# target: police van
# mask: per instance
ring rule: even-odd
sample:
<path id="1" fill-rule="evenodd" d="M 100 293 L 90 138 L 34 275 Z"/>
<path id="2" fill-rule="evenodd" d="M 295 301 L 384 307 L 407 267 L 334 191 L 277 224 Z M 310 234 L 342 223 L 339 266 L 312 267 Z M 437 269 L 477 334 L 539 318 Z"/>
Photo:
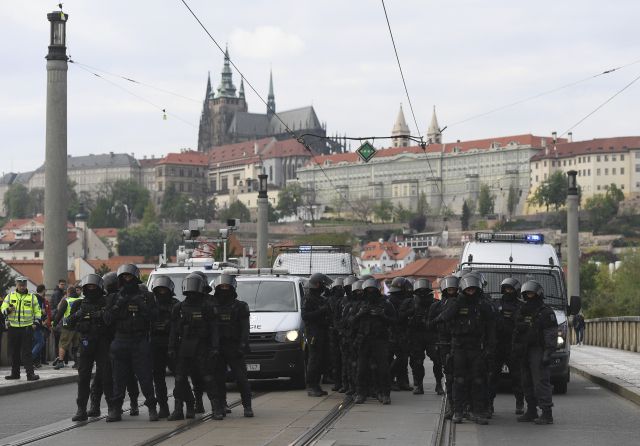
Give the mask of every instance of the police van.
<path id="1" fill-rule="evenodd" d="M 580 299 L 573 298 L 569 307 L 563 269 L 554 247 L 544 242 L 544 234 L 514 233 L 493 233 L 477 232 L 474 240 L 465 244 L 458 268 L 458 272 L 475 271 L 482 272 L 487 282 L 485 292 L 495 299 L 501 298 L 500 285 L 506 277 L 513 277 L 522 284 L 529 280 L 535 280 L 543 286 L 545 303 L 554 310 L 558 323 L 557 349 L 552 355 L 551 378 L 556 393 L 566 393 L 570 375 L 569 367 L 570 349 L 568 338 L 568 316 L 577 314 L 580 309 Z"/>
<path id="2" fill-rule="evenodd" d="M 278 269 L 248 269 L 224 268 L 224 272 L 236 276 L 238 298 L 249 305 L 250 313 L 250 343 L 251 351 L 245 357 L 249 379 L 289 378 L 295 387 L 305 388 L 305 344 L 304 325 L 301 312 L 304 294 L 303 287 L 303 278 L 288 274 L 288 270 Z"/>
<path id="3" fill-rule="evenodd" d="M 196 271 L 202 271 L 207 276 L 208 282 L 214 281 L 222 272 L 225 267 L 238 266 L 228 262 L 217 262 L 210 258 L 189 258 L 179 264 L 168 264 L 162 263 L 155 268 L 150 274 L 147 281 L 147 286 L 150 291 L 154 278 L 160 275 L 169 277 L 173 282 L 175 286 L 175 297 L 181 301 L 186 297 L 182 294 L 182 281 L 188 275 Z"/>
<path id="4" fill-rule="evenodd" d="M 273 267 L 287 269 L 291 275 L 307 277 L 315 273 L 322 273 L 332 278 L 341 277 L 352 275 L 358 276 L 360 273 L 358 263 L 352 254 L 350 246 L 340 245 L 300 245 L 298 246 L 287 246 L 274 248 L 275 259 Z"/>

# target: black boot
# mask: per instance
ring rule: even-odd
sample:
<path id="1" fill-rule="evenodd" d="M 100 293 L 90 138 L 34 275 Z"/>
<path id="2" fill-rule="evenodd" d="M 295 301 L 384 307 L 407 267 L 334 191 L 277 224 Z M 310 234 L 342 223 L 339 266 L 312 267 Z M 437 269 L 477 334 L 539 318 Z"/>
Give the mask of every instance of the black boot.
<path id="1" fill-rule="evenodd" d="M 138 416 L 139 414 L 139 408 L 137 399 L 133 398 L 131 399 L 130 400 L 130 416 Z"/>
<path id="2" fill-rule="evenodd" d="M 185 416 L 188 420 L 189 419 L 195 418 L 195 413 L 196 415 L 194 403 L 192 401 L 191 403 L 187 402 L 186 405 L 186 409 Z"/>
<path id="3" fill-rule="evenodd" d="M 523 399 L 520 398 L 519 400 L 517 397 L 516 402 L 515 415 L 520 415 L 524 414 L 524 403 Z"/>
<path id="4" fill-rule="evenodd" d="M 312 387 L 308 389 L 307 388 L 307 392 L 308 396 L 315 397 L 321 397 L 327 395 L 328 393 L 321 388 L 319 387 Z"/>
<path id="5" fill-rule="evenodd" d="M 537 408 L 535 406 L 529 405 L 527 407 L 527 411 L 522 415 L 518 417 L 517 416 L 517 421 L 520 422 L 531 422 L 538 418 Z"/>
<path id="6" fill-rule="evenodd" d="M 363 404 L 366 400 L 367 397 L 363 394 L 357 394 L 357 395 L 354 402 L 356 403 L 354 404 Z"/>
<path id="7" fill-rule="evenodd" d="M 72 417 L 72 421 L 77 422 L 86 421 L 88 418 L 86 407 L 81 407 L 79 404 L 78 407 L 76 414 Z"/>
<path id="8" fill-rule="evenodd" d="M 482 425 L 486 425 L 490 423 L 483 413 L 472 413 L 471 419 L 477 424 Z"/>
<path id="9" fill-rule="evenodd" d="M 254 417 L 254 413 L 251 406 L 245 406 L 244 409 L 244 417 Z"/>
<path id="10" fill-rule="evenodd" d="M 174 402 L 174 411 L 169 415 L 168 420 L 169 421 L 183 420 L 184 418 L 183 407 L 183 401 L 175 397 Z"/>
<path id="11" fill-rule="evenodd" d="M 162 401 L 158 403 L 159 407 L 158 416 L 160 418 L 167 418 L 169 415 L 169 408 L 167 402 L 168 401 Z"/>
<path id="12" fill-rule="evenodd" d="M 159 416 L 156 408 L 156 404 L 155 403 L 153 404 L 148 406 L 148 411 L 149 421 L 157 421 L 159 420 Z"/>
<path id="13" fill-rule="evenodd" d="M 452 418 L 452 422 L 456 424 L 462 423 L 463 419 L 463 414 L 460 412 L 455 412 Z"/>
<path id="14" fill-rule="evenodd" d="M 408 381 L 403 381 L 399 383 L 399 389 L 402 391 L 409 391 L 413 390 L 413 387 L 409 385 Z"/>
<path id="15" fill-rule="evenodd" d="M 13 373 L 4 377 L 6 378 L 4 379 L 9 380 L 18 380 L 20 379 L 20 375 L 18 374 L 13 374 Z"/>
<path id="16" fill-rule="evenodd" d="M 106 418 L 106 422 L 116 422 L 121 421 L 122 408 L 121 405 L 115 404 L 110 404 L 108 408 L 108 414 Z"/>
<path id="17" fill-rule="evenodd" d="M 420 395 L 424 394 L 424 392 L 423 385 L 419 384 L 421 385 L 416 385 L 413 391 L 413 394 L 416 395 Z"/>
<path id="18" fill-rule="evenodd" d="M 541 416 L 536 418 L 533 422 L 538 425 L 542 425 L 553 424 L 552 410 L 551 407 L 543 407 Z"/>
<path id="19" fill-rule="evenodd" d="M 36 381 L 40 379 L 39 375 L 38 375 L 34 373 L 27 375 L 27 381 Z"/>
<path id="20" fill-rule="evenodd" d="M 205 412 L 203 402 L 203 398 L 201 394 L 195 396 L 194 406 L 194 410 L 196 414 L 202 414 Z"/>
<path id="21" fill-rule="evenodd" d="M 381 403 L 384 405 L 389 405 L 391 401 L 390 399 L 390 395 L 388 394 L 383 394 L 381 399 Z"/>
<path id="22" fill-rule="evenodd" d="M 89 411 L 87 413 L 88 417 L 92 417 L 93 418 L 101 416 L 100 401 L 99 399 L 92 398 L 91 400 L 90 407 Z"/>
<path id="23" fill-rule="evenodd" d="M 435 391 L 437 395 L 442 395 L 444 394 L 444 390 L 443 388 L 440 380 L 438 380 L 436 384 Z"/>
<path id="24" fill-rule="evenodd" d="M 224 402 L 215 400 L 210 402 L 211 403 L 213 410 L 212 418 L 215 420 L 223 420 L 225 416 L 225 406 Z"/>

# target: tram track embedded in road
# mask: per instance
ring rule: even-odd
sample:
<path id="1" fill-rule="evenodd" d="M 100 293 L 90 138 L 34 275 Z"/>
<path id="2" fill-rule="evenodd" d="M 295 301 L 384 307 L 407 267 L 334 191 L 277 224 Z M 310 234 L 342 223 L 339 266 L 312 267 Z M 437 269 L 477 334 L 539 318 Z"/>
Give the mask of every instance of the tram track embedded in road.
<path id="1" fill-rule="evenodd" d="M 353 398 L 346 398 L 331 409 L 328 414 L 288 445 L 291 446 L 304 446 L 313 444 L 313 442 L 319 439 L 341 418 L 353 407 L 354 403 Z"/>
<path id="2" fill-rule="evenodd" d="M 440 413 L 436 427 L 436 429 L 432 437 L 431 446 L 453 446 L 455 443 L 455 424 L 450 420 L 445 419 L 444 415 L 446 406 L 446 396 L 443 396 Z"/>

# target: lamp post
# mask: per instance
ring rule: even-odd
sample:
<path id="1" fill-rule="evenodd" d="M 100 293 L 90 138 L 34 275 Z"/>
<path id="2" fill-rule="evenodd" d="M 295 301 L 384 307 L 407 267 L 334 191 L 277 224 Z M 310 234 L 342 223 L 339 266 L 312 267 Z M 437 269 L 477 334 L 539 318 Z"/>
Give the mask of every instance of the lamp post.
<path id="1" fill-rule="evenodd" d="M 567 172 L 568 177 L 567 206 L 567 274 L 568 295 L 571 300 L 575 296 L 580 296 L 580 281 L 579 258 L 579 222 L 578 205 L 579 200 L 577 184 L 577 172 L 573 170 Z"/>
<path id="2" fill-rule="evenodd" d="M 67 175 L 67 83 L 66 24 L 69 16 L 61 11 L 55 11 L 46 15 L 50 25 L 50 41 L 46 58 L 47 82 L 45 164 L 45 201 L 44 205 L 45 217 L 44 250 L 44 281 L 47 289 L 54 289 L 58 280 L 67 278 L 67 219 L 68 207 L 66 195 Z"/>
<path id="3" fill-rule="evenodd" d="M 267 260 L 268 228 L 268 206 L 267 183 L 268 174 L 258 174 L 259 181 L 257 222 L 257 266 L 260 268 L 264 268 L 268 267 Z"/>

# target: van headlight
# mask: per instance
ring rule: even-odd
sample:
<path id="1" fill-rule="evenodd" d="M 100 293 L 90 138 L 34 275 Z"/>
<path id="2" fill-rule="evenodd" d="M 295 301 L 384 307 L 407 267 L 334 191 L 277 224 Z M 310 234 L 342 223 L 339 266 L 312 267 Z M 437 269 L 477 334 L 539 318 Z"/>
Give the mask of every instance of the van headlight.
<path id="1" fill-rule="evenodd" d="M 298 340 L 299 338 L 299 334 L 298 330 L 292 330 L 288 331 L 276 332 L 275 341 L 278 342 L 294 342 Z"/>
<path id="2" fill-rule="evenodd" d="M 563 347 L 565 343 L 565 341 L 562 335 L 562 332 L 558 332 L 557 343 L 557 348 L 559 349 Z"/>

